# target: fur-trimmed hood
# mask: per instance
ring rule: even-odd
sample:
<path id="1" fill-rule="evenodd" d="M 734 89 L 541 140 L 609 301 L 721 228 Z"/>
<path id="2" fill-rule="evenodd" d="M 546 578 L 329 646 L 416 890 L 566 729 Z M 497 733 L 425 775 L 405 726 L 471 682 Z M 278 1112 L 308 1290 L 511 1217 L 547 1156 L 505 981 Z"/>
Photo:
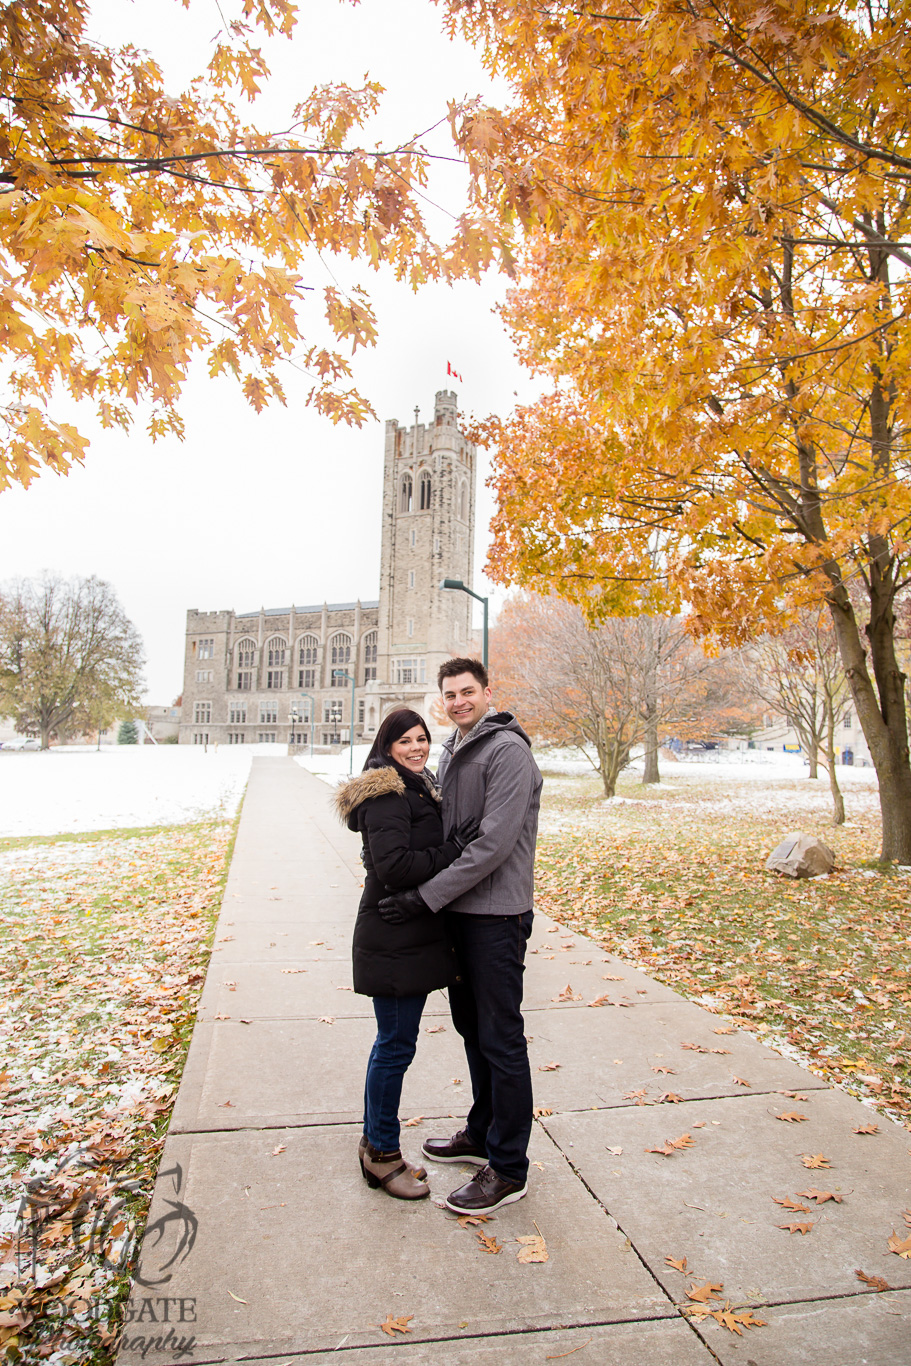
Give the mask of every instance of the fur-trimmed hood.
<path id="1" fill-rule="evenodd" d="M 333 800 L 336 812 L 340 820 L 347 823 L 349 816 L 366 800 L 389 794 L 405 795 L 405 783 L 397 771 L 389 765 L 365 771 L 347 780 L 336 789 Z"/>

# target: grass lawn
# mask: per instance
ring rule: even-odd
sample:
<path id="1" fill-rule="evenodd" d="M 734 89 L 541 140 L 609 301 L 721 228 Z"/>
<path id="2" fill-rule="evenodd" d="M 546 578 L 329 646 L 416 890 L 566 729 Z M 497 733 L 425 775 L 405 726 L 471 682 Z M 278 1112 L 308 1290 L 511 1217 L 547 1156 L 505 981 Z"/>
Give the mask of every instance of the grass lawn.
<path id="1" fill-rule="evenodd" d="M 678 765 L 657 788 L 645 788 L 634 775 L 623 775 L 617 801 L 605 802 L 597 778 L 550 775 L 545 782 L 537 873 L 537 906 L 708 1008 L 717 1012 L 911 1127 L 911 875 L 877 870 L 880 826 L 876 788 L 853 785 L 846 790 L 847 825 L 832 828 L 826 804 L 827 780 L 712 776 L 707 768 Z M 817 834 L 836 854 L 836 872 L 822 879 L 793 880 L 763 871 L 767 855 L 786 834 L 797 829 Z"/>
<path id="2" fill-rule="evenodd" d="M 50 1361 L 52 1366 L 113 1359 L 129 1267 L 145 1219 L 164 1134 L 185 1057 L 205 972 L 234 826 L 228 823 L 206 823 L 175 828 L 0 841 L 0 1104 L 0 1347 L 8 1360 Z"/>

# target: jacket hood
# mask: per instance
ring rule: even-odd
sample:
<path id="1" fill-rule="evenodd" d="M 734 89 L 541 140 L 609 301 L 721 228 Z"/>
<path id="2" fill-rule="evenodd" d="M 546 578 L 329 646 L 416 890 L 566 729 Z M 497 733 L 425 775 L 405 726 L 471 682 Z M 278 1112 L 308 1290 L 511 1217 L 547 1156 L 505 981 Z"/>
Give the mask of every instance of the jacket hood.
<path id="1" fill-rule="evenodd" d="M 403 796 L 405 792 L 405 783 L 396 770 L 389 765 L 368 770 L 347 780 L 336 789 L 332 800 L 340 820 L 347 823 L 348 819 L 361 803 L 367 800 L 392 793 Z"/>
<path id="2" fill-rule="evenodd" d="M 530 738 L 513 714 L 509 711 L 493 712 L 487 714 L 473 729 L 466 743 L 470 744 L 481 738 L 494 732 L 508 731 L 513 733 L 531 748 L 532 743 Z M 457 732 L 453 732 L 443 745 L 452 752 L 453 746 Z"/>

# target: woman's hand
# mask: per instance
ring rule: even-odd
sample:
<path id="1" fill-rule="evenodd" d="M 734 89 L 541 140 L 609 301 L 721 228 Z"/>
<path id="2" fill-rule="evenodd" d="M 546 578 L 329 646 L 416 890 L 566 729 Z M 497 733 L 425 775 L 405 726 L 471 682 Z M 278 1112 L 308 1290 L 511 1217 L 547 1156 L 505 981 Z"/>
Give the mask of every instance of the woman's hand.
<path id="1" fill-rule="evenodd" d="M 460 854 L 468 844 L 478 837 L 480 830 L 480 821 L 475 817 L 468 817 L 455 827 L 449 836 L 447 842 L 453 844 Z"/>
<path id="2" fill-rule="evenodd" d="M 403 924 L 430 909 L 416 888 L 392 894 L 379 902 L 378 911 L 383 920 L 390 924 Z"/>

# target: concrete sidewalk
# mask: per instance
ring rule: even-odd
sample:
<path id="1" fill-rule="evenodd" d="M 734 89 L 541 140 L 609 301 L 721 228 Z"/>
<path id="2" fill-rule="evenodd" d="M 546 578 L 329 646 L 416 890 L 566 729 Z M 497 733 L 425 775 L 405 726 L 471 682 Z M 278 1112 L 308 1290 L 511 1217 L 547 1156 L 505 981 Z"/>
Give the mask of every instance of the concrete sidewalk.
<path id="1" fill-rule="evenodd" d="M 743 1033 L 724 1033 L 723 1021 L 542 916 L 537 916 L 526 976 L 526 1021 L 539 1117 L 532 1134 L 530 1192 L 482 1227 L 503 1249 L 495 1256 L 432 1199 L 412 1205 L 368 1189 L 356 1166 L 364 1070 L 374 1031 L 371 1003 L 350 990 L 350 935 L 362 880 L 358 842 L 331 815 L 328 788 L 289 759 L 255 759 L 253 765 L 205 991 L 156 1186 L 119 1362 L 337 1362 L 355 1366 L 541 1363 L 571 1354 L 581 1366 L 711 1366 L 907 1366 L 911 1361 L 911 1262 L 889 1252 L 887 1241 L 911 1205 L 911 1135 Z M 417 1163 L 422 1138 L 458 1128 L 470 1102 L 466 1063 L 442 993 L 428 1001 L 417 1059 L 407 1075 L 401 1114 L 422 1120 L 403 1131 L 403 1151 Z M 682 1316 L 689 1288 L 714 1284 L 709 1309 L 728 1303 L 767 1322 L 736 1335 L 711 1317 Z M 547 1239 L 547 1263 L 519 1264 L 517 1237 L 539 1232 Z M 464 1181 L 459 1168 L 426 1166 L 435 1198 Z M 393 1341 L 378 1326 L 390 1316 L 409 1320 Z M 879 1293 L 857 1278 L 857 1269 L 891 1287 Z M 842 1197 L 819 1203 L 800 1194 L 814 1188 Z M 650 1153 L 687 1133 L 693 1146 Z M 807 1170 L 801 1155 L 823 1154 L 828 1165 Z M 814 1225 L 806 1235 L 779 1227 L 792 1221 Z M 790 1213 L 775 1199 L 810 1208 Z M 875 1121 L 878 1134 L 854 1132 Z M 667 1263 L 686 1259 L 685 1275 Z"/>

